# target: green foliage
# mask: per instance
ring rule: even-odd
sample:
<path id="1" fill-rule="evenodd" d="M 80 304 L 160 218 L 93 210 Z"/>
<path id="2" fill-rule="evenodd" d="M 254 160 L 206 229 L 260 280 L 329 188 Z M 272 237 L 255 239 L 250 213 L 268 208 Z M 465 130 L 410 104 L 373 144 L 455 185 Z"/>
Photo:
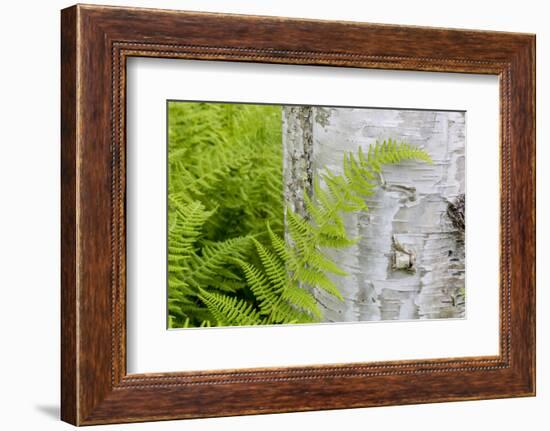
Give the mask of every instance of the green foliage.
<path id="1" fill-rule="evenodd" d="M 282 185 L 281 108 L 272 106 L 240 105 L 205 103 L 184 103 L 170 102 L 169 107 L 168 184 L 168 303 L 170 327 L 190 327 L 214 324 L 219 321 L 206 305 L 199 290 L 229 294 L 239 299 L 253 302 L 238 260 L 258 261 L 251 237 L 267 238 L 265 223 L 269 221 L 279 233 L 283 231 L 282 215 L 283 210 Z"/>
<path id="2" fill-rule="evenodd" d="M 216 321 L 219 326 L 241 326 L 254 325 L 260 322 L 259 312 L 255 310 L 253 305 L 235 297 L 231 297 L 214 292 L 212 293 L 201 289 L 199 297 L 205 304 L 212 313 Z"/>
<path id="3" fill-rule="evenodd" d="M 190 103 L 169 103 L 169 116 L 168 287 L 169 327 L 225 326 L 317 322 L 322 317 L 316 297 L 317 289 L 343 300 L 333 279 L 347 274 L 323 253 L 328 248 L 346 248 L 358 241 L 348 237 L 343 219 L 345 212 L 368 211 L 365 199 L 375 191 L 382 166 L 408 160 L 431 161 L 427 153 L 411 145 L 390 140 L 371 146 L 366 156 L 360 148 L 357 154 L 344 154 L 343 175 L 335 175 L 326 170 L 314 178 L 313 196 L 305 196 L 307 216 L 300 215 L 283 206 L 281 107 L 273 106 Z"/>
<path id="4" fill-rule="evenodd" d="M 201 202 L 208 211 L 216 209 L 204 227 L 204 236 L 213 241 L 251 234 L 265 234 L 265 224 L 268 220 L 280 233 L 283 228 L 281 215 L 283 211 L 282 186 L 281 108 L 277 106 L 233 104 L 170 102 L 169 107 L 169 147 L 168 152 L 169 174 L 168 187 L 170 216 L 173 212 L 170 206 L 172 202 L 189 203 L 195 201 Z"/>

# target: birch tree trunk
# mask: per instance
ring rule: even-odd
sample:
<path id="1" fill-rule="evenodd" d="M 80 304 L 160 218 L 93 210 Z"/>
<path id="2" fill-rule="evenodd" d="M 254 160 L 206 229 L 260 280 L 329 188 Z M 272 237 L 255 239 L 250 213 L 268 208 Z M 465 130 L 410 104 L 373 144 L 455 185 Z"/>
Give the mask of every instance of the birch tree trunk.
<path id="1" fill-rule="evenodd" d="M 313 108 L 305 106 L 284 106 L 282 114 L 284 155 L 283 160 L 284 184 L 284 196 L 285 202 L 294 212 L 303 216 L 307 217 L 304 199 L 304 192 L 311 196 L 313 173 L 312 167 L 313 153 L 313 118 L 312 116 Z"/>
<path id="2" fill-rule="evenodd" d="M 465 114 L 456 112 L 376 109 L 285 107 L 283 111 L 283 128 L 285 195 L 286 204 L 304 215 L 303 190 L 310 194 L 312 177 L 327 168 L 336 174 L 341 174 L 344 152 L 356 153 L 360 146 L 366 154 L 370 145 L 377 141 L 390 138 L 422 146 L 435 162 L 431 165 L 420 162 L 406 162 L 393 166 L 385 167 L 376 193 L 367 200 L 368 212 L 346 214 L 345 221 L 349 236 L 361 238 L 356 245 L 345 249 L 324 251 L 350 275 L 333 278 L 344 298 L 343 302 L 323 292 L 316 292 L 326 322 L 415 319 L 462 318 L 465 312 L 464 287 L 465 254 L 463 233 L 455 228 L 446 214 L 449 204 L 465 191 Z"/>

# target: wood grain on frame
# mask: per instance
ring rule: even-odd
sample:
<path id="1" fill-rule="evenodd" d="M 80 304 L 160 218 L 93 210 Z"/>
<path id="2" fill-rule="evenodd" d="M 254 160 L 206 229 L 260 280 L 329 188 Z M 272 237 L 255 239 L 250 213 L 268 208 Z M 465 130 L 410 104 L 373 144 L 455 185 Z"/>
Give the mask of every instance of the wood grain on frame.
<path id="1" fill-rule="evenodd" d="M 535 395 L 535 39 L 534 35 L 247 16 L 77 5 L 62 11 L 62 155 L 62 419 L 76 425 L 373 406 Z M 501 307 L 500 354 L 495 357 L 446 358 L 431 360 L 195 372 L 126 375 L 125 362 L 125 90 L 126 59 L 133 56 L 252 62 L 494 74 L 500 76 L 501 136 Z"/>

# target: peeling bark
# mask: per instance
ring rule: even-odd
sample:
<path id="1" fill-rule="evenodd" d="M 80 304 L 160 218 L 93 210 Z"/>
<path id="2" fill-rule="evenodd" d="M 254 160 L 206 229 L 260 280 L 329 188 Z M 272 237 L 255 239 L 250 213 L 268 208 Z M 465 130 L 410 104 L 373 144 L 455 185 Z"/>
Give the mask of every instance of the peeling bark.
<path id="1" fill-rule="evenodd" d="M 375 194 L 366 200 L 370 211 L 346 215 L 345 221 L 350 237 L 360 237 L 359 243 L 347 249 L 326 251 L 330 257 L 350 274 L 346 277 L 334 277 L 335 282 L 346 300 L 342 302 L 322 292 L 316 296 L 324 311 L 324 320 L 333 322 L 408 319 L 462 318 L 465 313 L 464 288 L 465 253 L 463 233 L 453 225 L 447 214 L 448 205 L 464 193 L 465 179 L 465 114 L 459 112 L 338 108 L 292 108 L 284 109 L 283 127 L 285 194 L 286 203 L 301 213 L 304 209 L 301 191 L 304 184 L 311 186 L 311 177 L 326 167 L 336 174 L 342 173 L 343 152 L 357 152 L 359 145 L 365 152 L 376 140 L 391 138 L 424 147 L 434 160 L 433 165 L 417 162 L 408 162 L 384 168 L 380 186 Z"/>
<path id="2" fill-rule="evenodd" d="M 284 176 L 284 198 L 286 203 L 294 212 L 307 218 L 307 213 L 304 200 L 304 192 L 311 196 L 312 190 L 312 183 L 313 173 L 312 168 L 313 146 L 313 108 L 305 106 L 284 106 L 282 112 L 282 119 L 284 150 L 283 168 Z"/>

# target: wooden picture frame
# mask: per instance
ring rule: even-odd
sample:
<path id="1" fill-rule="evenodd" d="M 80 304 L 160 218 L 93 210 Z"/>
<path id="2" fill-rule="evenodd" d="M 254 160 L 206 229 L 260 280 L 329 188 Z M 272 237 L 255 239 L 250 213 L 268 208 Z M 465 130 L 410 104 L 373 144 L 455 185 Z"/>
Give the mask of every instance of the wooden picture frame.
<path id="1" fill-rule="evenodd" d="M 65 422 L 81 425 L 360 407 L 527 396 L 535 395 L 535 35 L 324 21 L 79 5 L 62 10 L 61 42 L 62 172 L 62 234 L 61 417 Z M 125 269 L 125 134 L 126 60 L 132 56 L 331 66 L 400 70 L 454 72 L 499 75 L 500 81 L 501 216 L 500 221 L 500 354 L 496 356 L 235 370 L 146 374 L 126 374 Z"/>

